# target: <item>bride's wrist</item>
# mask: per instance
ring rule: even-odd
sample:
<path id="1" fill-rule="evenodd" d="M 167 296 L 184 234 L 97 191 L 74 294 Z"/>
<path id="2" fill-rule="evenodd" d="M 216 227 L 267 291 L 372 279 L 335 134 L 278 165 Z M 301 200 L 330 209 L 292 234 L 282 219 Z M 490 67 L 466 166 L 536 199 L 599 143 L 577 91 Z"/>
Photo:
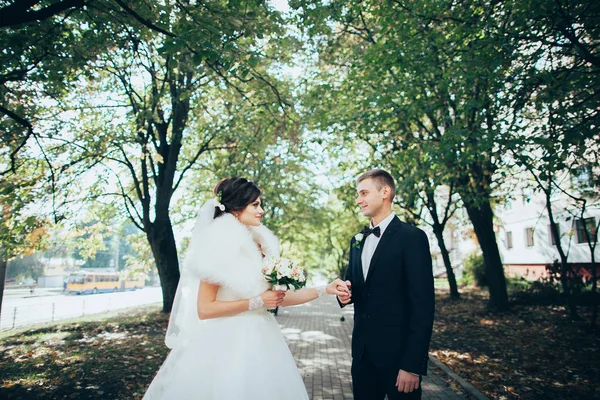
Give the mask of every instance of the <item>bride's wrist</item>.
<path id="1" fill-rule="evenodd" d="M 248 310 L 252 310 L 263 307 L 264 305 L 264 301 L 261 295 L 259 295 L 249 299 L 249 303 Z"/>
<path id="2" fill-rule="evenodd" d="M 323 285 L 321 286 L 315 287 L 315 288 L 317 292 L 317 298 L 319 298 L 323 296 L 327 293 L 327 285 Z"/>

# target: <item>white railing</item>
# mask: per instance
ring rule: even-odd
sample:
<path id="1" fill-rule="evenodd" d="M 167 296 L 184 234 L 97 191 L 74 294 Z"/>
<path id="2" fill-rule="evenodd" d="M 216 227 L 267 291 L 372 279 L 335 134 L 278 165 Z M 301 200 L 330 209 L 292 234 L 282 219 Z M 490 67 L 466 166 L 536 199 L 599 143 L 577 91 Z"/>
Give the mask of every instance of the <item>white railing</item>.
<path id="1" fill-rule="evenodd" d="M 61 320 L 76 318 L 87 315 L 105 313 L 110 311 L 162 302 L 162 293 L 160 288 L 152 287 L 135 291 L 88 295 L 60 295 L 19 298 L 4 297 L 0 319 L 0 330 L 14 329 L 20 327 L 37 324 L 48 323 Z"/>

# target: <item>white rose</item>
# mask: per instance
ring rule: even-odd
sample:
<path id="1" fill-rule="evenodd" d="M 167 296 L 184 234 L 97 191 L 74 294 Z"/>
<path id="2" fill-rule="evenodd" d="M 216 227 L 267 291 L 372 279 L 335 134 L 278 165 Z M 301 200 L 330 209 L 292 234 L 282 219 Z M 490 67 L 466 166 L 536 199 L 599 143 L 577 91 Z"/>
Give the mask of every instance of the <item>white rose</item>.
<path id="1" fill-rule="evenodd" d="M 359 233 L 354 236 L 354 237 L 357 243 L 358 242 L 359 242 L 363 240 L 364 236 L 364 234 L 360 233 Z"/>

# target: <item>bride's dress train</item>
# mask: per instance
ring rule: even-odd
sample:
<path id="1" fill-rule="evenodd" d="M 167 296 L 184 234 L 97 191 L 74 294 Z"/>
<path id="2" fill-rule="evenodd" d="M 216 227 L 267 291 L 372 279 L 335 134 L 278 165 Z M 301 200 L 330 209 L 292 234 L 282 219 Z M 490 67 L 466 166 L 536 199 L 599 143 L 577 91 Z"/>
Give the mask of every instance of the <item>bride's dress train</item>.
<path id="1" fill-rule="evenodd" d="M 148 400 L 162 399 L 243 400 L 293 400 L 308 399 L 304 384 L 291 353 L 284 339 L 277 322 L 271 314 L 264 309 L 258 309 L 236 316 L 205 321 L 194 340 L 184 347 L 172 351 L 156 376 L 144 398 Z"/>

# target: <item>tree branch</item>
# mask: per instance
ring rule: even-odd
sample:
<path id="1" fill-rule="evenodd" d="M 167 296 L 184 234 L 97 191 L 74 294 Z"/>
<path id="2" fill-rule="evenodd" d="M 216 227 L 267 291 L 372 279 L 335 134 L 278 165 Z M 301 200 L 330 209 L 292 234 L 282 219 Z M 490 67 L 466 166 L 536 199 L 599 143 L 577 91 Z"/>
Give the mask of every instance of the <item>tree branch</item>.
<path id="1" fill-rule="evenodd" d="M 34 135 L 33 127 L 29 121 L 4 107 L 0 105 L 0 112 L 12 119 L 26 129 L 27 133 L 16 148 L 12 151 L 9 156 L 10 160 L 10 168 L 0 173 L 0 176 L 4 176 L 10 172 L 16 172 L 16 157 L 19 151 L 23 148 L 30 137 Z"/>
<path id="2" fill-rule="evenodd" d="M 143 25 L 153 30 L 163 34 L 170 37 L 175 38 L 176 35 L 162 28 L 161 28 L 154 24 L 149 20 L 142 17 L 121 0 L 115 0 L 116 3 L 124 10 L 135 19 Z"/>
<path id="3" fill-rule="evenodd" d="M 35 21 L 40 21 L 48 19 L 68 9 L 75 8 L 75 9 L 82 8 L 85 4 L 85 0 L 64 0 L 41 9 L 33 11 L 28 11 L 33 6 L 39 3 L 39 0 L 20 0 L 22 1 L 17 1 L 10 5 L 0 9 L 0 28 L 18 25 Z"/>

